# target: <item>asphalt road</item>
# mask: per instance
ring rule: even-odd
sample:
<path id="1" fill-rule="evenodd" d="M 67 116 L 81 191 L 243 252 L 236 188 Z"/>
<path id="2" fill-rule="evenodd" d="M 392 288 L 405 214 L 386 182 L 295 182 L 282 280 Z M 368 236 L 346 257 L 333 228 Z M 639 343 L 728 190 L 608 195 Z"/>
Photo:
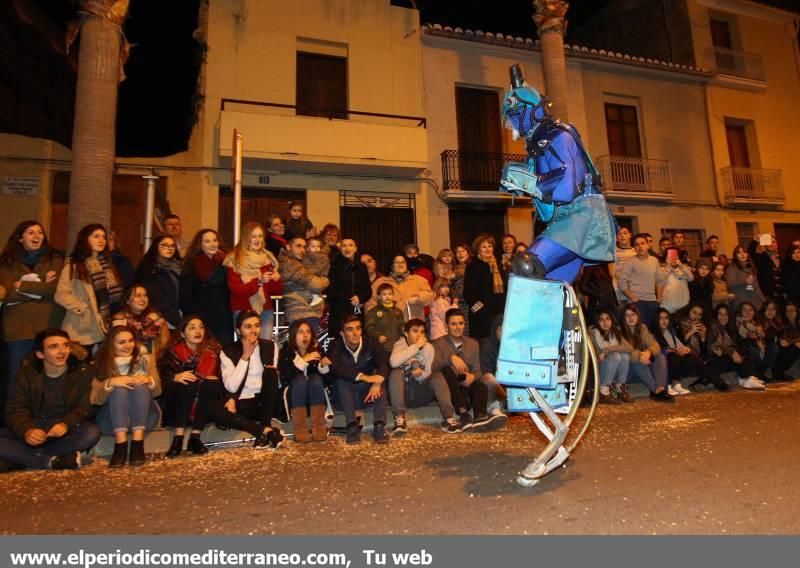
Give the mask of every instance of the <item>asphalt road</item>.
<path id="1" fill-rule="evenodd" d="M 513 479 L 545 441 L 525 417 L 514 417 L 505 429 L 489 434 L 448 435 L 421 425 L 387 447 L 374 445 L 368 437 L 360 446 L 348 447 L 337 437 L 323 445 L 285 446 L 275 452 L 242 448 L 211 452 L 207 457 L 155 460 L 138 469 L 109 470 L 101 459 L 77 472 L 19 472 L 0 475 L 0 532 L 7 534 L 743 534 L 800 534 L 800 492 L 796 488 L 800 466 L 800 381 L 771 386 L 766 392 L 709 392 L 684 396 L 671 406 L 642 399 L 631 405 L 599 408 L 589 433 L 567 465 L 531 488 L 519 487 Z"/>

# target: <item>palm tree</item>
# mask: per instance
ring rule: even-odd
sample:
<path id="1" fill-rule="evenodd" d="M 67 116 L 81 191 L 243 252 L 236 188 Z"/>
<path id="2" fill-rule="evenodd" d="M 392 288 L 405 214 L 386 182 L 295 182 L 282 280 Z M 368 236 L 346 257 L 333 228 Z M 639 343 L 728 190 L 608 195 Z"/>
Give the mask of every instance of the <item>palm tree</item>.
<path id="1" fill-rule="evenodd" d="M 533 0 L 534 12 L 533 19 L 537 27 L 538 33 L 540 39 L 545 83 L 544 91 L 553 104 L 550 111 L 554 117 L 564 122 L 568 122 L 566 64 L 563 39 L 567 24 L 566 15 L 570 4 L 564 0 Z"/>
<path id="2" fill-rule="evenodd" d="M 121 56 L 126 54 L 128 48 L 121 28 L 127 16 L 129 0 L 80 0 L 81 17 L 80 26 L 81 36 L 76 90 L 72 148 L 72 170 L 70 183 L 68 219 L 68 242 L 70 246 L 81 227 L 91 222 L 98 222 L 109 226 L 111 219 L 111 192 L 115 154 L 115 122 L 119 81 L 123 78 Z"/>

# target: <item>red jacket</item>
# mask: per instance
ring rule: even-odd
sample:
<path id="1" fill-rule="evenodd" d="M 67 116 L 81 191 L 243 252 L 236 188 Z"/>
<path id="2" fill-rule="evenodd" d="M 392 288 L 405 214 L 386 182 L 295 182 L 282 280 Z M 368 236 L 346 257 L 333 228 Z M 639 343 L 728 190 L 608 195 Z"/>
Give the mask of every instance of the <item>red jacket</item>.
<path id="1" fill-rule="evenodd" d="M 257 293 L 260 284 L 258 280 L 254 279 L 245 284 L 242 280 L 240 273 L 236 272 L 230 268 L 227 268 L 227 280 L 230 291 L 230 306 L 232 311 L 242 311 L 252 309 L 249 298 Z M 273 310 L 273 303 L 270 297 L 281 295 L 283 288 L 283 280 L 273 281 L 271 280 L 262 285 L 266 300 L 264 310 Z"/>

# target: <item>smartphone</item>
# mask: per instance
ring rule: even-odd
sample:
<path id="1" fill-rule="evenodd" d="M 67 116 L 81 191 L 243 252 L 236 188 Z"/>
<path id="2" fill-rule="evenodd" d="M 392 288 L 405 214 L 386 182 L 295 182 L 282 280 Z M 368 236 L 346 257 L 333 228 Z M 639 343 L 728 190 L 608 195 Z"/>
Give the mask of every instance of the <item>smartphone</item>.
<path id="1" fill-rule="evenodd" d="M 676 249 L 672 248 L 667 250 L 667 254 L 666 258 L 668 262 L 672 263 L 678 261 L 678 250 Z"/>

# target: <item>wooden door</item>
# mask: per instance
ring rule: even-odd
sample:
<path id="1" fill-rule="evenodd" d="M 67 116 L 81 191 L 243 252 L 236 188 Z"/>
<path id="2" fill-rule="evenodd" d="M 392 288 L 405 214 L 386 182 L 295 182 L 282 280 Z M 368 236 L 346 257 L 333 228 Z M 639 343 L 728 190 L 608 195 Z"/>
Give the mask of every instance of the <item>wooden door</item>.
<path id="1" fill-rule="evenodd" d="M 305 211 L 305 191 L 267 188 L 256 188 L 248 187 L 242 189 L 241 224 L 251 221 L 259 222 L 267 229 L 266 224 L 270 215 L 277 214 L 286 218 L 289 202 L 302 204 Z M 220 192 L 218 212 L 218 228 L 225 247 L 230 250 L 235 244 L 233 240 L 233 190 L 229 187 L 220 187 Z"/>
<path id="2" fill-rule="evenodd" d="M 503 165 L 503 142 L 499 95 L 495 91 L 462 87 L 456 87 L 456 108 L 459 150 L 459 165 L 460 187 L 465 190 L 478 190 L 497 191 L 499 181 Z"/>
<path id="3" fill-rule="evenodd" d="M 748 169 L 750 166 L 750 161 L 745 126 L 739 125 L 726 124 L 726 137 L 728 146 L 730 162 L 734 169 L 732 172 L 732 182 L 736 196 L 743 197 L 753 197 L 757 190 L 756 184 L 752 174 Z"/>
<path id="4" fill-rule="evenodd" d="M 342 235 L 352 237 L 356 241 L 359 251 L 370 254 L 375 258 L 379 271 L 386 272 L 393 257 L 398 254 L 402 254 L 402 247 L 407 244 L 416 242 L 414 209 L 406 208 L 359 207 L 341 206 L 340 213 Z"/>
<path id="5" fill-rule="evenodd" d="M 135 264 L 143 257 L 143 242 L 146 202 L 146 183 L 140 175 L 113 175 L 112 186 L 112 216 L 111 227 L 117 235 L 119 250 Z M 75 243 L 67 243 L 67 217 L 68 213 L 70 172 L 55 172 L 53 180 L 53 190 L 51 196 L 51 219 L 48 237 L 53 247 L 70 253 Z M 166 179 L 162 177 L 157 181 L 157 189 L 161 192 L 166 192 Z M 159 234 L 154 224 L 153 234 Z"/>
<path id="6" fill-rule="evenodd" d="M 449 222 L 450 241 L 452 247 L 465 243 L 471 245 L 474 238 L 481 233 L 487 233 L 495 238 L 497 247 L 501 246 L 503 236 L 506 232 L 506 207 L 488 207 L 484 205 L 469 208 L 463 207 L 451 208 L 449 212 Z"/>

